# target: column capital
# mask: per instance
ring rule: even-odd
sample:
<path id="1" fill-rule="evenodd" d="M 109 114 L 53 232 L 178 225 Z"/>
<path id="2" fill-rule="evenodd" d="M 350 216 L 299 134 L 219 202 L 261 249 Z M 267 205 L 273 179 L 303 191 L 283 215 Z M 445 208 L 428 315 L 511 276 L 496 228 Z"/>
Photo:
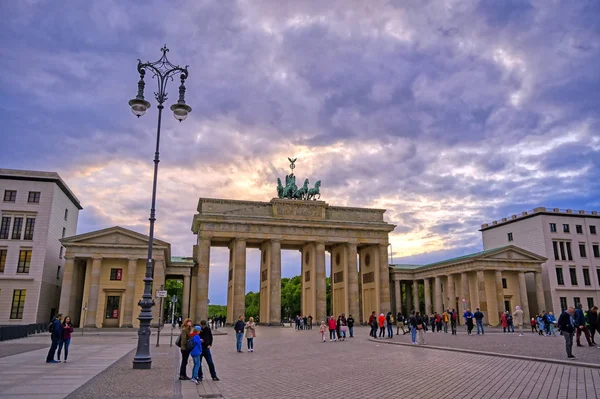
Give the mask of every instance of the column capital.
<path id="1" fill-rule="evenodd" d="M 91 259 L 94 261 L 102 261 L 103 259 L 103 257 L 98 255 L 94 255 L 96 256 L 91 256 Z"/>
<path id="2" fill-rule="evenodd" d="M 70 261 L 75 259 L 75 256 L 70 255 L 68 256 L 67 257 L 66 255 L 62 257 L 66 260 L 64 261 Z"/>
<path id="3" fill-rule="evenodd" d="M 199 235 L 198 240 L 198 242 L 203 241 L 211 241 L 211 237 L 206 237 L 202 236 L 201 238 Z"/>
<path id="4" fill-rule="evenodd" d="M 140 259 L 136 257 L 137 258 L 129 257 L 131 258 L 127 258 L 129 262 L 136 262 Z"/>
<path id="5" fill-rule="evenodd" d="M 281 243 L 282 240 L 279 238 L 275 238 L 267 240 L 272 243 Z"/>

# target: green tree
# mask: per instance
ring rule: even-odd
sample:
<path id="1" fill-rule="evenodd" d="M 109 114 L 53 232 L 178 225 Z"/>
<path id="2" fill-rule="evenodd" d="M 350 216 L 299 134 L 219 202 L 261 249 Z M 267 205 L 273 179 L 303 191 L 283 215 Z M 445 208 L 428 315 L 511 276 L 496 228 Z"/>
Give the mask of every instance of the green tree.
<path id="1" fill-rule="evenodd" d="M 208 308 L 208 317 L 212 319 L 213 318 L 221 316 L 222 317 L 226 317 L 227 315 L 227 306 L 223 305 L 210 305 L 209 303 Z"/>
<path id="2" fill-rule="evenodd" d="M 291 278 L 281 278 L 281 314 L 283 318 L 292 318 L 301 313 L 301 276 L 296 276 Z"/>
<path id="3" fill-rule="evenodd" d="M 331 281 L 330 277 L 326 277 L 326 309 L 327 315 L 332 315 L 332 309 L 331 290 Z"/>
<path id="4" fill-rule="evenodd" d="M 255 321 L 258 318 L 260 310 L 260 294 L 249 291 L 245 296 L 245 316 L 247 321 L 250 317 L 254 317 Z"/>
<path id="5" fill-rule="evenodd" d="M 175 304 L 175 313 L 176 317 L 182 314 L 182 306 L 183 284 L 183 280 L 174 280 L 170 279 L 165 282 L 165 286 L 164 288 L 167 292 L 167 297 L 163 299 L 163 316 L 165 321 L 170 321 L 171 313 L 171 304 L 173 296 L 177 297 L 177 301 Z"/>

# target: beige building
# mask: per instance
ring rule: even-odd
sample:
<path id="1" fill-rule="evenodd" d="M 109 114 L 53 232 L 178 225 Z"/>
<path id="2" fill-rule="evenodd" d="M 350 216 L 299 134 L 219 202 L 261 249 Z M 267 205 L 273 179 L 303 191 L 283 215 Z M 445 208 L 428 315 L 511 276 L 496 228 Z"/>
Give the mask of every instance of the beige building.
<path id="1" fill-rule="evenodd" d="M 506 310 L 514 311 L 517 305 L 521 306 L 525 319 L 529 319 L 531 304 L 536 308 L 545 306 L 542 285 L 542 264 L 546 258 L 514 246 L 510 245 L 426 265 L 391 265 L 390 277 L 393 285 L 392 296 L 395 313 L 402 311 L 405 315 L 415 309 L 430 315 L 434 312 L 440 313 L 449 308 L 458 310 L 460 316 L 467 309 L 474 311 L 477 307 L 485 314 L 484 322 L 491 325 L 499 325 L 502 312 Z M 533 304 L 528 301 L 526 275 L 531 275 L 536 285 L 537 295 Z M 419 291 L 423 292 L 422 301 Z"/>
<path id="2" fill-rule="evenodd" d="M 0 169 L 0 194 L 3 198 L 0 202 L 0 325 L 39 323 L 46 323 L 57 312 L 65 262 L 64 249 L 60 242 L 61 237 L 74 235 L 76 232 L 79 212 L 82 208 L 76 197 L 57 173 L 47 172 Z"/>
<path id="3" fill-rule="evenodd" d="M 547 258 L 543 265 L 542 278 L 547 309 L 538 308 L 532 309 L 536 313 L 542 310 L 558 312 L 581 302 L 585 309 L 600 304 L 600 237 L 597 233 L 600 229 L 600 216 L 597 211 L 565 210 L 540 207 L 533 210 L 481 225 L 481 230 L 485 249 L 512 244 Z M 534 296 L 535 292 L 530 292 L 530 297 Z"/>

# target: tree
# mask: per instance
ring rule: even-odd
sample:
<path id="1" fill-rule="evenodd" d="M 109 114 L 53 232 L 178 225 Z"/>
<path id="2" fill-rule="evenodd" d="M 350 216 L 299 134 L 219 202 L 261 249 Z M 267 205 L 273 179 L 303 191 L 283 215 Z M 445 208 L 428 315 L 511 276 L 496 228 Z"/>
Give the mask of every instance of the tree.
<path id="1" fill-rule="evenodd" d="M 165 282 L 165 286 L 164 288 L 167 292 L 167 297 L 163 301 L 163 314 L 164 320 L 170 320 L 171 310 L 171 304 L 173 296 L 177 297 L 177 301 L 175 304 L 175 313 L 176 317 L 182 314 L 183 280 L 174 280 L 170 279 Z"/>
<path id="2" fill-rule="evenodd" d="M 283 318 L 292 318 L 301 313 L 301 276 L 296 276 L 291 278 L 281 278 L 281 314 Z"/>
<path id="3" fill-rule="evenodd" d="M 208 316 L 211 320 L 212 319 L 216 317 L 226 317 L 227 315 L 227 306 L 223 305 L 208 305 Z"/>
<path id="4" fill-rule="evenodd" d="M 249 291 L 245 296 L 245 316 L 247 321 L 252 316 L 255 320 L 259 316 L 260 310 L 260 294 Z"/>

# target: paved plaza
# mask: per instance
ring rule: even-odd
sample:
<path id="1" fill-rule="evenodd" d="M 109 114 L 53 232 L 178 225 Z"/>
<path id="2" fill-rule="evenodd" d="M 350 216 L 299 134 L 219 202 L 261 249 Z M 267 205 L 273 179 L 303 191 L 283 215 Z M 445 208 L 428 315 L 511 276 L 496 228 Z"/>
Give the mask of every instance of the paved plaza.
<path id="1" fill-rule="evenodd" d="M 169 335 L 161 336 L 161 345 L 158 349 L 152 336 L 153 369 L 149 371 L 132 370 L 131 363 L 136 342 L 136 334 L 114 334 L 74 337 L 68 364 L 48 365 L 44 363 L 46 348 L 40 349 L 30 346 L 42 344 L 49 338 L 43 336 L 0 343 L 0 354 L 3 347 L 23 346 L 23 352 L 0 357 L 0 398 L 64 398 L 72 399 L 131 398 L 303 398 L 340 396 L 356 398 L 371 398 L 387 396 L 451 398 L 597 398 L 600 387 L 600 369 L 509 358 L 447 351 L 369 341 L 367 328 L 356 328 L 356 337 L 345 342 L 321 343 L 318 330 L 296 331 L 291 328 L 276 328 L 258 327 L 254 353 L 238 354 L 235 350 L 235 337 L 230 328 L 227 335 L 215 336 L 213 355 L 220 382 L 206 381 L 197 386 L 189 381 L 177 381 L 178 348 L 169 346 Z M 425 337 L 440 346 L 453 338 L 455 344 L 464 342 L 479 343 L 489 349 L 501 347 L 530 348 L 541 353 L 553 342 L 559 351 L 563 349 L 562 338 L 521 337 L 490 333 L 483 337 L 452 336 L 441 333 L 428 333 Z M 600 352 L 597 348 L 575 348 L 579 351 Z M 410 341 L 409 337 L 395 337 L 392 342 Z M 600 362 L 588 356 L 586 361 L 597 366 Z M 210 375 L 204 364 L 204 376 Z M 191 359 L 188 370 L 191 375 Z"/>

